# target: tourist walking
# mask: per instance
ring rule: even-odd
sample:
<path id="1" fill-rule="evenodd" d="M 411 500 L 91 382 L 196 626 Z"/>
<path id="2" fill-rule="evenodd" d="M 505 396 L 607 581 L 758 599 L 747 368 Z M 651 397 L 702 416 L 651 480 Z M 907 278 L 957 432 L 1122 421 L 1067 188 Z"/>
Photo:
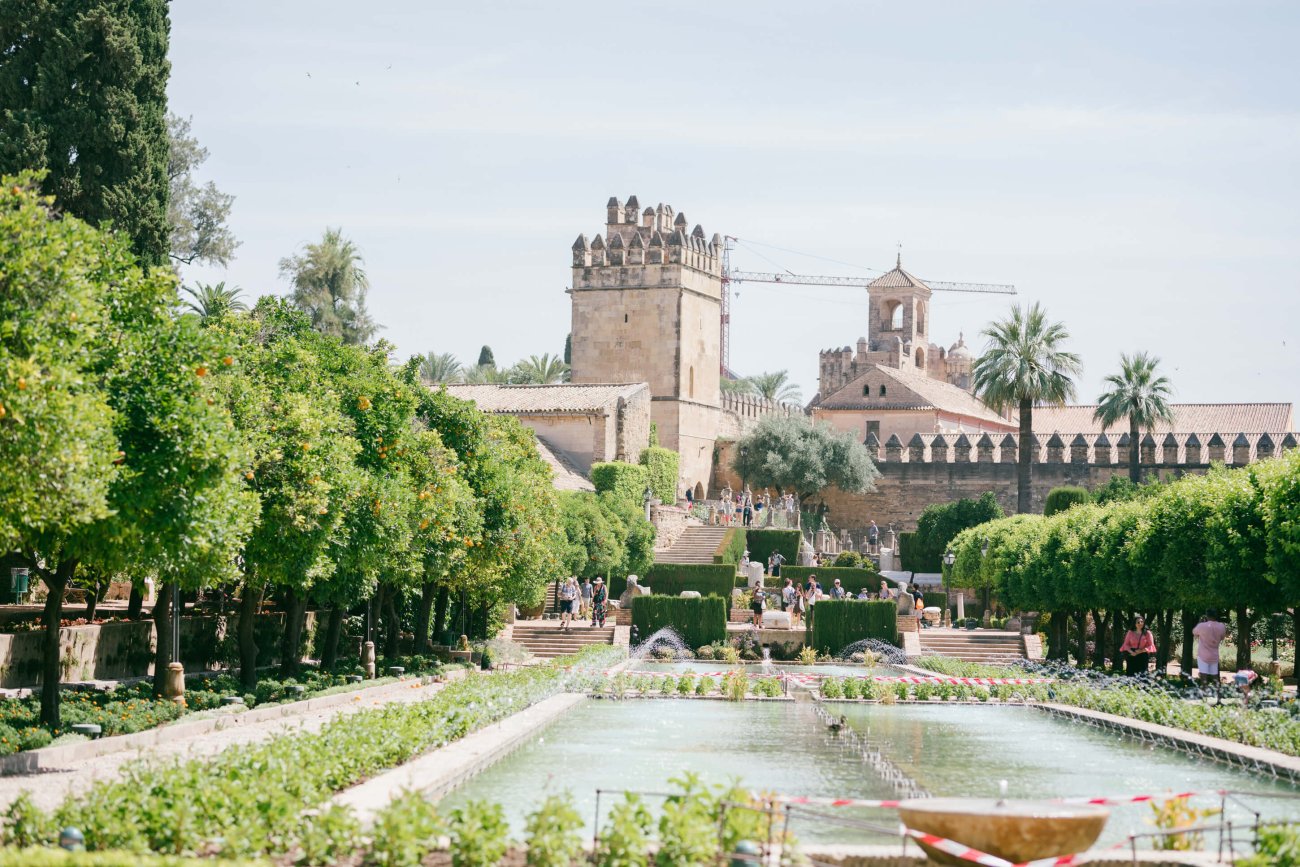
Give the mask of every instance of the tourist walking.
<path id="1" fill-rule="evenodd" d="M 782 564 L 785 562 L 785 559 L 779 551 L 774 551 L 771 558 L 771 565 L 768 573 L 775 577 L 780 577 Z"/>
<path id="2" fill-rule="evenodd" d="M 1197 640 L 1197 661 L 1198 677 L 1212 677 L 1217 684 L 1219 678 L 1220 646 L 1227 634 L 1227 627 L 1218 620 L 1217 610 L 1210 608 L 1192 631 Z"/>
<path id="3" fill-rule="evenodd" d="M 559 595 L 561 622 L 560 630 L 567 631 L 570 626 L 578 605 L 579 591 L 576 576 L 567 577 L 559 590 Z"/>
<path id="4" fill-rule="evenodd" d="M 789 612 L 794 610 L 795 597 L 798 593 L 798 589 L 793 585 L 793 579 L 787 578 L 781 592 L 782 602 L 782 610 Z"/>
<path id="5" fill-rule="evenodd" d="M 584 618 L 590 615 L 593 590 L 590 579 L 584 579 L 581 588 L 581 608 L 579 616 Z"/>
<path id="6" fill-rule="evenodd" d="M 1123 655 L 1125 674 L 1131 676 L 1147 673 L 1151 655 L 1155 653 L 1156 649 L 1151 631 L 1147 629 L 1144 618 L 1139 615 L 1134 618 L 1133 627 L 1126 634 L 1119 651 Z"/>
<path id="7" fill-rule="evenodd" d="M 879 529 L 874 519 L 870 524 L 867 535 L 868 541 L 868 547 L 869 553 L 879 554 Z"/>
<path id="8" fill-rule="evenodd" d="M 595 580 L 593 587 L 592 608 L 592 627 L 604 627 L 606 620 L 606 610 L 608 598 L 608 594 L 603 577 L 598 576 Z"/>

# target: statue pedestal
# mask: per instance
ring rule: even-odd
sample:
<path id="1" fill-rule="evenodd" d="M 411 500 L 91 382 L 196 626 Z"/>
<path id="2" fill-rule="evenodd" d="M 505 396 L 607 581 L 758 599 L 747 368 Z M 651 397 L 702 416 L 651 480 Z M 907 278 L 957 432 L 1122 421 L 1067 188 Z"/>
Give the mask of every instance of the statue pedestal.
<path id="1" fill-rule="evenodd" d="M 164 697 L 182 705 L 185 705 L 185 681 L 183 665 L 179 662 L 174 662 L 169 664 L 164 675 L 163 693 Z"/>
<path id="2" fill-rule="evenodd" d="M 376 657 L 375 644 L 371 641 L 366 641 L 363 646 L 361 658 L 361 663 L 365 676 L 369 679 L 374 679 L 376 675 Z"/>

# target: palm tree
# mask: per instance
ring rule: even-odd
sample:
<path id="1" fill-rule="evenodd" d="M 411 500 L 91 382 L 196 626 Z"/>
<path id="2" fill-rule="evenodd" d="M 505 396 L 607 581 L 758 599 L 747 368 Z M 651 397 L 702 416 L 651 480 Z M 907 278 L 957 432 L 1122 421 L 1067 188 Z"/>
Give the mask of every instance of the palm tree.
<path id="1" fill-rule="evenodd" d="M 461 382 L 468 384 L 502 384 L 508 381 L 507 373 L 498 370 L 494 366 L 486 365 L 476 365 L 471 367 L 463 369 L 461 375 Z"/>
<path id="2" fill-rule="evenodd" d="M 438 354 L 433 352 L 429 352 L 421 360 L 419 368 L 419 374 L 424 381 L 431 383 L 445 383 L 456 382 L 461 378 L 462 366 L 453 354 L 449 353 Z"/>
<path id="3" fill-rule="evenodd" d="M 762 373 L 747 378 L 750 384 L 752 393 L 763 399 L 780 403 L 801 403 L 801 395 L 799 387 L 794 383 L 789 381 L 787 369 L 778 371 Z"/>
<path id="4" fill-rule="evenodd" d="M 986 349 L 973 366 L 973 382 L 975 394 L 996 411 L 1002 412 L 1015 407 L 1019 416 L 1018 481 L 1017 513 L 1028 513 L 1031 509 L 1030 486 L 1032 460 L 1037 450 L 1033 434 L 1033 408 L 1037 405 L 1060 405 L 1074 398 L 1076 392 L 1074 378 L 1082 371 L 1079 356 L 1061 348 L 1070 335 L 1062 323 L 1048 323 L 1045 310 L 1036 302 L 1026 310 L 1014 305 L 1008 319 L 990 324 L 982 334 L 989 340 Z"/>
<path id="5" fill-rule="evenodd" d="M 1140 484 L 1138 432 L 1144 428 L 1149 430 L 1161 421 L 1172 423 L 1174 419 L 1168 400 L 1171 395 L 1171 384 L 1167 377 L 1158 374 L 1159 359 L 1143 351 L 1133 355 L 1121 354 L 1121 372 L 1105 377 L 1104 382 L 1111 387 L 1100 396 L 1094 419 L 1101 422 L 1104 430 L 1126 418 L 1129 423 L 1129 478 L 1135 484 Z"/>
<path id="6" fill-rule="evenodd" d="M 509 379 L 512 383 L 523 384 L 548 384 L 564 382 L 567 378 L 569 368 L 560 358 L 552 356 L 548 353 L 541 356 L 533 355 L 527 359 L 519 361 L 509 372 Z"/>
<path id="7" fill-rule="evenodd" d="M 241 299 L 242 291 L 237 285 L 227 288 L 225 282 L 222 281 L 214 284 L 197 283 L 192 287 L 182 285 L 181 290 L 191 296 L 192 300 L 185 301 L 185 306 L 199 315 L 202 320 L 218 319 L 231 312 L 243 312 L 248 310 L 248 305 Z"/>
<path id="8" fill-rule="evenodd" d="M 341 229 L 327 228 L 319 243 L 305 245 L 302 254 L 280 260 L 280 273 L 293 282 L 292 304 L 310 315 L 313 327 L 320 332 L 340 337 L 347 343 L 363 344 L 369 341 L 378 328 L 369 315 L 365 304 L 368 280 L 362 266 L 363 258 L 354 242 L 343 237 Z"/>

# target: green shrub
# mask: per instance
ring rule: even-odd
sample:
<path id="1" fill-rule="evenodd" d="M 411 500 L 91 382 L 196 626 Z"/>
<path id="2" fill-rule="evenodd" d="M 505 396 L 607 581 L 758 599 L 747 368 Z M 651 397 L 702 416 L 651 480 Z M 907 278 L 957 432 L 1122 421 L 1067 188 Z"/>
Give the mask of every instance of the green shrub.
<path id="1" fill-rule="evenodd" d="M 645 467 L 648 475 L 648 482 L 656 497 L 666 504 L 675 504 L 679 471 L 679 456 L 677 452 L 658 446 L 652 446 L 642 451 L 640 458 L 640 464 Z"/>
<path id="2" fill-rule="evenodd" d="M 718 564 L 739 564 L 746 549 L 746 530 L 742 527 L 732 527 L 725 533 L 722 541 L 713 556 L 713 563 Z"/>
<path id="3" fill-rule="evenodd" d="M 916 532 L 901 547 L 901 565 L 905 571 L 935 573 L 942 571 L 942 558 L 950 542 L 960 531 L 1005 516 L 993 492 L 987 492 L 977 499 L 964 498 L 949 503 L 935 504 L 926 507 L 918 519 Z"/>
<path id="4" fill-rule="evenodd" d="M 808 638 L 810 646 L 823 653 L 835 653 L 848 645 L 860 640 L 872 638 L 897 643 L 897 605 L 887 601 L 821 600 L 811 607 L 808 614 Z"/>
<path id="5" fill-rule="evenodd" d="M 621 500 L 641 508 L 645 489 L 649 483 L 649 475 L 646 467 L 621 461 L 593 463 L 589 475 L 597 493 L 609 493 Z"/>
<path id="6" fill-rule="evenodd" d="M 923 593 L 923 607 L 937 607 L 942 611 L 947 604 L 947 594 L 942 592 L 930 591 Z"/>
<path id="7" fill-rule="evenodd" d="M 1050 490 L 1044 502 L 1044 516 L 1050 516 L 1065 511 L 1073 506 L 1090 502 L 1092 498 L 1085 488 L 1077 486 L 1059 486 Z"/>
<path id="8" fill-rule="evenodd" d="M 649 863 L 650 837 L 653 826 L 653 817 L 639 795 L 626 793 L 623 800 L 613 807 L 600 837 L 596 855 L 596 864 L 600 867 L 646 867 Z"/>
<path id="9" fill-rule="evenodd" d="M 372 843 L 368 862 L 379 867 L 419 867 L 426 854 L 437 849 L 439 836 L 443 829 L 434 805 L 421 792 L 409 791 L 397 796 L 377 814 L 372 832 Z"/>
<path id="10" fill-rule="evenodd" d="M 760 530 L 748 529 L 746 533 L 746 542 L 750 555 L 750 559 L 766 564 L 769 555 L 774 551 L 781 553 L 786 565 L 797 563 L 798 553 L 801 535 L 799 530 Z"/>
<path id="11" fill-rule="evenodd" d="M 574 806 L 572 795 L 566 792 L 560 795 L 553 794 L 546 797 L 540 806 L 528 816 L 526 821 L 527 841 L 526 864 L 530 867 L 566 867 L 579 862 L 583 849 L 583 843 L 580 833 L 584 823 Z"/>
<path id="12" fill-rule="evenodd" d="M 467 802 L 464 806 L 453 811 L 451 818 L 452 841 L 451 846 L 451 858 L 453 867 L 496 867 L 505 856 L 508 846 L 508 827 L 503 809 L 500 804 L 478 800 Z"/>
<path id="13" fill-rule="evenodd" d="M 0 849 L 0 867 L 209 867 L 214 863 L 212 859 L 157 855 L 118 851 L 70 852 L 52 848 Z M 270 861 L 224 861 L 218 862 L 224 867 L 270 867 Z"/>
<path id="14" fill-rule="evenodd" d="M 729 596 L 734 586 L 736 567 L 731 564 L 687 564 L 657 563 L 652 565 L 643 578 L 642 584 L 648 584 L 655 595 L 677 595 L 686 590 L 693 590 L 704 596 L 714 595 Z M 611 594 L 620 595 L 623 588 L 611 583 Z"/>
<path id="15" fill-rule="evenodd" d="M 852 568 L 859 568 L 863 565 L 864 559 L 858 552 L 845 550 L 839 553 L 833 562 L 833 567 Z"/>
<path id="16" fill-rule="evenodd" d="M 823 588 L 830 588 L 836 578 L 840 579 L 841 585 L 847 592 L 855 594 L 864 588 L 871 592 L 878 592 L 881 580 L 894 587 L 895 582 L 883 577 L 872 565 L 859 568 L 827 567 L 783 567 L 781 576 L 777 579 L 770 579 L 775 584 L 784 585 L 784 578 L 793 578 L 796 584 L 806 584 L 809 575 L 815 575 Z"/>
<path id="17" fill-rule="evenodd" d="M 653 595 L 636 597 L 632 606 L 632 622 L 643 639 L 666 626 L 674 629 L 688 646 L 698 646 L 727 640 L 728 601 L 718 595 L 699 598 L 685 598 L 673 596 Z"/>

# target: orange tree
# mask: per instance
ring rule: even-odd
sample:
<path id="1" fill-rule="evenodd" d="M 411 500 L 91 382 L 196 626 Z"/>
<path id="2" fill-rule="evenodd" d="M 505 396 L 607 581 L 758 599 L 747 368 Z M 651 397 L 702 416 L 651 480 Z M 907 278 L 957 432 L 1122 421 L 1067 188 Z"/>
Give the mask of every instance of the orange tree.
<path id="1" fill-rule="evenodd" d="M 230 314 L 211 321 L 209 326 L 228 335 L 234 347 L 218 369 L 216 388 L 231 413 L 249 456 L 244 472 L 244 485 L 258 498 L 257 519 L 240 557 L 241 599 L 238 636 L 241 681 L 247 689 L 256 686 L 258 655 L 253 626 L 264 594 L 269 590 L 282 590 L 291 598 L 303 598 L 314 585 L 334 578 L 335 564 L 329 555 L 350 506 L 358 499 L 363 486 L 354 461 L 359 450 L 352 419 L 340 411 L 340 399 L 318 356 L 318 339 L 305 316 L 278 299 L 264 298 L 249 315 Z"/>
<path id="2" fill-rule="evenodd" d="M 565 543 L 557 518 L 558 511 L 550 467 L 538 456 L 534 434 L 512 417 L 483 415 L 471 402 L 457 400 L 441 389 L 422 392 L 419 411 L 421 421 L 439 434 L 444 444 L 455 453 L 462 477 L 475 502 L 480 522 L 477 535 L 467 533 L 462 540 L 467 556 L 439 576 L 434 632 L 442 632 L 450 601 L 456 601 L 458 615 L 451 618 L 452 627 L 485 635 L 494 616 L 499 616 L 505 604 L 534 605 L 541 601 L 546 583 L 562 574 L 561 552 Z"/>
<path id="3" fill-rule="evenodd" d="M 127 569 L 154 572 L 166 582 L 198 583 L 212 570 L 227 569 L 247 529 L 237 477 L 241 454 L 226 412 L 208 397 L 204 377 L 218 347 L 170 311 L 175 279 L 165 271 L 140 269 L 119 237 L 95 231 L 73 218 L 61 218 L 33 191 L 34 175 L 4 181 L 0 210 L 0 362 L 5 376 L 0 388 L 0 456 L 6 463 L 5 481 L 0 483 L 0 532 L 13 560 L 27 564 L 47 585 L 42 669 L 42 722 L 59 726 L 60 624 L 64 591 L 83 563 L 98 573 Z"/>

